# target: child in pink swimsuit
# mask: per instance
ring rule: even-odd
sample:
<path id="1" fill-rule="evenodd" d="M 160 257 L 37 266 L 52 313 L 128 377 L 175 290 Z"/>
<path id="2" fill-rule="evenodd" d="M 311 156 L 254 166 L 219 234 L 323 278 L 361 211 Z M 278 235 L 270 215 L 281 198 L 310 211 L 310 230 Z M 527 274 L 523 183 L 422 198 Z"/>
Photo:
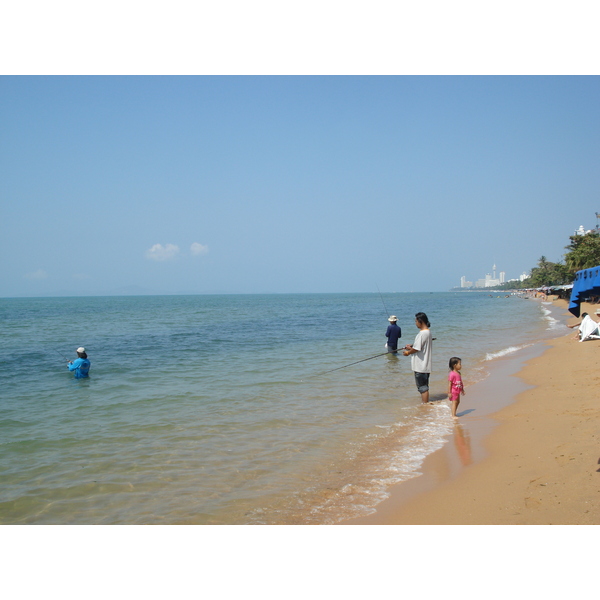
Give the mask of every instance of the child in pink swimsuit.
<path id="1" fill-rule="evenodd" d="M 448 399 L 451 403 L 452 407 L 452 417 L 456 419 L 457 417 L 456 413 L 460 400 L 460 396 L 465 394 L 464 388 L 460 371 L 462 366 L 460 357 L 452 357 L 449 362 L 449 366 L 450 372 L 448 376 L 449 385 L 448 388 Z"/>

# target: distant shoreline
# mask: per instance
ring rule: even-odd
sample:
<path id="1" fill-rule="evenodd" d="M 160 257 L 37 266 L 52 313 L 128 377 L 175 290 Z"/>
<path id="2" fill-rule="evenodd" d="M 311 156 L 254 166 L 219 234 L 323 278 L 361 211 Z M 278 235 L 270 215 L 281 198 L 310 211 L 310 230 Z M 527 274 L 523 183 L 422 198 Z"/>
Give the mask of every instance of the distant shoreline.
<path id="1" fill-rule="evenodd" d="M 521 289 L 507 289 L 509 290 L 504 289 L 500 290 L 492 288 L 481 288 L 477 289 L 469 288 L 453 288 L 448 291 L 451 292 L 465 292 L 488 293 L 492 292 L 499 293 L 504 293 L 509 294 L 514 293 L 525 294 L 527 290 Z"/>

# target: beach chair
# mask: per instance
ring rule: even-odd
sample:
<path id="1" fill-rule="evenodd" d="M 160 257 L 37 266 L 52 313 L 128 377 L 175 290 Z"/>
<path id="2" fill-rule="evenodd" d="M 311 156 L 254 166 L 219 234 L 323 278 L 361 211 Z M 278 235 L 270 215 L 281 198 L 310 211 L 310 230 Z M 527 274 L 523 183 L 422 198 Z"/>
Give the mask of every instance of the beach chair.
<path id="1" fill-rule="evenodd" d="M 599 331 L 598 327 L 598 323 L 593 320 L 589 315 L 586 315 L 582 321 L 579 327 L 580 337 L 580 342 L 590 339 L 600 339 Z"/>

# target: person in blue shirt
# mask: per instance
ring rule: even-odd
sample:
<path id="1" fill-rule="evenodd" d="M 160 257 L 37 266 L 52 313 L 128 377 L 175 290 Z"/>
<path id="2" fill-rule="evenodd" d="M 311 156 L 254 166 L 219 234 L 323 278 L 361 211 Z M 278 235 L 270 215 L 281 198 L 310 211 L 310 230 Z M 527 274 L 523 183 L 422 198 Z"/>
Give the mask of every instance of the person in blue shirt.
<path id="1" fill-rule="evenodd" d="M 388 353 L 397 352 L 398 340 L 401 336 L 401 328 L 397 324 L 397 316 L 391 315 L 388 320 L 390 323 L 385 334 L 388 339 L 386 346 Z"/>
<path id="2" fill-rule="evenodd" d="M 75 378 L 87 378 L 89 375 L 89 371 L 91 364 L 87 357 L 87 355 L 84 347 L 80 347 L 76 350 L 78 357 L 75 361 L 68 361 L 67 367 L 70 371 L 74 371 Z"/>

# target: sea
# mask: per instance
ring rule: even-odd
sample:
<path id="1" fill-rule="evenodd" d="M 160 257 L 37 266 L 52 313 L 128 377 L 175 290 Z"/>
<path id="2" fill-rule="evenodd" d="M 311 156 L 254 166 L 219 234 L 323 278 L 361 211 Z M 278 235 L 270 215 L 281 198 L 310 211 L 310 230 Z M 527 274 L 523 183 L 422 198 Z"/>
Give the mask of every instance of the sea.
<path id="1" fill-rule="evenodd" d="M 499 292 L 451 292 L 443 293 L 387 293 L 0 298 L 0 524 L 331 524 L 372 513 L 394 484 L 419 476 L 424 458 L 447 443 L 454 426 L 446 396 L 449 357 L 461 357 L 465 385 L 484 379 L 497 359 L 567 331 L 560 310 L 548 303 Z M 408 357 L 387 354 L 384 346 L 389 314 L 397 315 L 402 332 L 401 344 L 412 343 L 417 333 L 414 315 L 422 311 L 429 317 L 433 338 L 432 406 L 423 409 Z M 90 378 L 76 380 L 66 367 L 80 345 L 85 347 L 91 363 Z"/>

